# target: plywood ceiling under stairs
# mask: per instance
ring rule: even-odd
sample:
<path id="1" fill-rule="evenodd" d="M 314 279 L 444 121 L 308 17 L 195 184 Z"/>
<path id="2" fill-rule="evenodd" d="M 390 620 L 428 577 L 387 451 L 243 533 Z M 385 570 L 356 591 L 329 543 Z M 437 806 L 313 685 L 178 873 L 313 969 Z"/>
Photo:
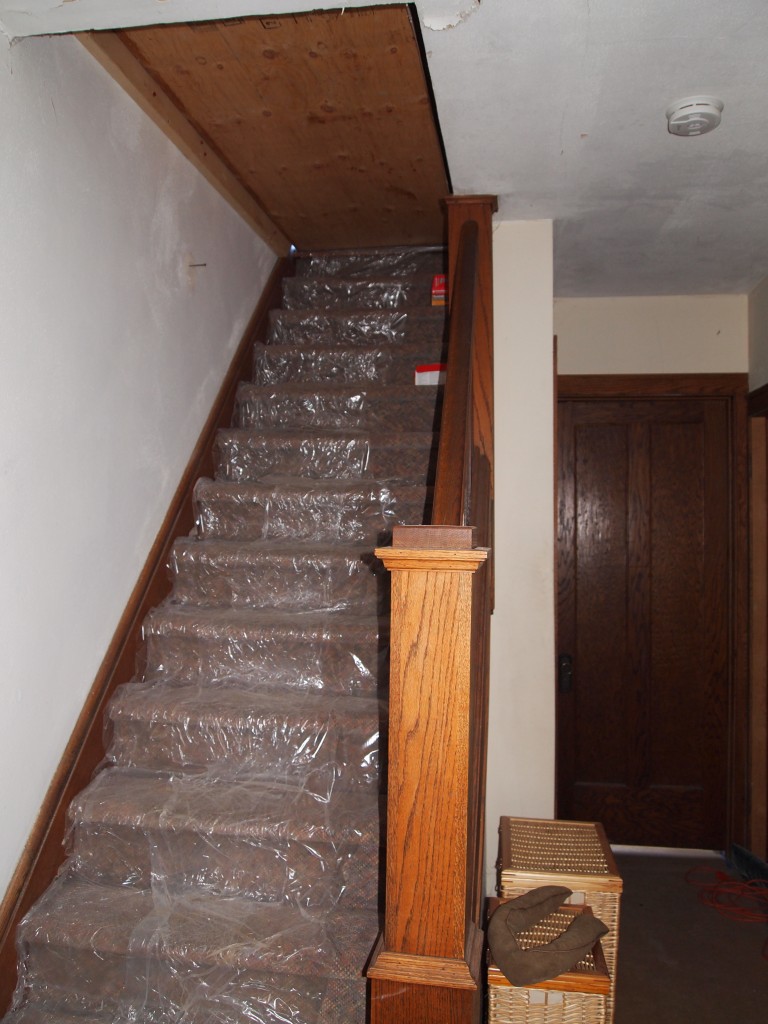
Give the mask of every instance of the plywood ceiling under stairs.
<path id="1" fill-rule="evenodd" d="M 419 47 L 408 8 L 400 5 L 265 18 L 140 28 L 116 32 L 118 39 L 220 158 L 284 236 L 300 249 L 434 243 L 443 241 L 443 220 L 440 201 L 450 190 Z"/>

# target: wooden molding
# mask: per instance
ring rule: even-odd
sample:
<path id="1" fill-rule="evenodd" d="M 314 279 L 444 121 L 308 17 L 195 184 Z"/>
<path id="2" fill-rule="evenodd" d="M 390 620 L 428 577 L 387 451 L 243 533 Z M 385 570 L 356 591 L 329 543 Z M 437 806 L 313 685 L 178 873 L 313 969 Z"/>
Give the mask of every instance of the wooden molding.
<path id="1" fill-rule="evenodd" d="M 467 932 L 464 958 L 459 960 L 397 953 L 385 950 L 381 938 L 375 950 L 367 973 L 370 978 L 371 996 L 371 1024 L 391 1024 L 407 1021 L 411 1024 L 481 1024 L 483 984 L 482 980 L 484 937 L 480 929 L 472 924 Z"/>
<path id="2" fill-rule="evenodd" d="M 475 540 L 476 528 L 472 526 L 461 526 L 402 525 L 393 527 L 392 548 L 455 550 L 468 550 L 475 547 Z"/>
<path id="3" fill-rule="evenodd" d="M 142 66 L 116 32 L 88 32 L 76 36 L 84 47 L 143 110 L 220 194 L 271 248 L 279 257 L 289 254 L 291 242 L 274 223 L 253 194 L 241 182 L 213 148 L 208 140 L 194 128 L 160 85 Z"/>
<path id="4" fill-rule="evenodd" d="M 732 542 L 731 579 L 733 610 L 734 647 L 731 718 L 729 731 L 730 759 L 728 783 L 730 814 L 727 842 L 747 846 L 749 842 L 750 822 L 750 805 L 760 796 L 749 791 L 750 767 L 753 762 L 753 752 L 750 747 L 750 561 L 749 538 L 749 424 L 746 379 L 744 389 L 731 395 L 731 489 Z M 761 798 L 765 802 L 765 788 Z"/>
<path id="5" fill-rule="evenodd" d="M 748 397 L 748 412 L 750 416 L 764 416 L 768 415 L 768 384 L 766 384 L 751 392 Z"/>
<path id="6" fill-rule="evenodd" d="M 381 979 L 371 979 L 371 1007 L 370 1024 L 450 1024 L 480 1024 L 482 1017 L 482 989 L 453 989 L 443 986 L 419 985 Z"/>
<path id="7" fill-rule="evenodd" d="M 498 196 L 494 194 L 452 194 L 443 198 L 443 203 L 449 210 L 449 217 L 451 208 L 463 208 L 474 207 L 475 211 L 472 216 L 477 216 L 477 211 L 482 210 L 486 210 L 490 216 L 498 211 Z"/>
<path id="8" fill-rule="evenodd" d="M 376 549 L 375 553 L 389 570 L 409 570 L 455 572 L 475 571 L 488 557 L 489 549 L 457 550 L 448 550 L 417 548 L 410 549 L 387 547 Z"/>
<path id="9" fill-rule="evenodd" d="M 560 374 L 557 378 L 557 395 L 558 399 L 591 400 L 604 400 L 614 398 L 696 396 L 700 397 L 710 395 L 714 396 L 747 395 L 748 375 L 738 374 L 702 374 L 574 375 Z"/>
<path id="10" fill-rule="evenodd" d="M 195 521 L 192 491 L 197 478 L 213 472 L 212 446 L 217 429 L 230 425 L 238 382 L 249 377 L 253 341 L 266 335 L 269 310 L 280 303 L 280 285 L 290 268 L 287 259 L 277 263 L 241 341 L 164 520 L 101 665 L 56 772 L 0 908 L 0 1014 L 8 1007 L 16 982 L 15 932 L 19 921 L 50 884 L 65 858 L 64 843 L 69 802 L 86 787 L 105 755 L 103 740 L 103 719 L 107 703 L 117 686 L 133 678 L 142 643 L 142 624 L 149 610 L 166 597 L 169 588 L 167 566 L 170 549 L 176 537 L 189 533 Z"/>
<path id="11" fill-rule="evenodd" d="M 412 955 L 386 951 L 382 951 L 368 970 L 368 977 L 413 984 L 475 990 L 479 983 L 473 978 L 469 964 L 462 960 Z"/>
<path id="12" fill-rule="evenodd" d="M 411 984 L 475 990 L 481 986 L 482 956 L 484 941 L 483 932 L 472 924 L 467 933 L 464 959 L 456 959 L 407 954 L 386 950 L 383 945 L 383 938 L 380 938 L 372 958 L 371 964 L 366 973 L 371 978 L 399 981 Z"/>
<path id="13" fill-rule="evenodd" d="M 749 787 L 750 795 L 748 848 L 758 856 L 764 858 L 768 855 L 768 500 L 768 419 L 762 415 L 755 415 L 750 422 L 750 697 L 749 717 L 750 739 L 750 770 Z"/>

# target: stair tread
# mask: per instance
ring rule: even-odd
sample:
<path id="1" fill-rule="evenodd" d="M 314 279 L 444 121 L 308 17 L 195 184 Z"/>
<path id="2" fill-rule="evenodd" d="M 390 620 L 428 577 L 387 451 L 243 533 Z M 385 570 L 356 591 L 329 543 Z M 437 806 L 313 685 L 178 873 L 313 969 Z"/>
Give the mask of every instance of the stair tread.
<path id="1" fill-rule="evenodd" d="M 372 353 L 386 357 L 401 358 L 417 356 L 420 351 L 438 351 L 442 343 L 441 337 L 427 340 L 419 339 L 413 340 L 403 339 L 398 342 L 384 345 L 377 343 L 356 344 L 331 342 L 325 344 L 320 341 L 275 344 L 255 343 L 254 351 L 257 356 L 265 354 L 280 358 L 296 353 L 311 355 L 315 352 L 325 357 L 336 355 L 345 355 L 360 358 Z"/>
<path id="2" fill-rule="evenodd" d="M 359 412 L 364 411 L 371 403 L 382 404 L 396 403 L 400 406 L 405 403 L 412 403 L 418 407 L 425 406 L 429 409 L 434 409 L 438 397 L 443 390 L 440 384 L 425 384 L 415 385 L 413 381 L 407 384 L 380 384 L 375 381 L 306 381 L 287 381 L 282 384 L 258 384 L 252 381 L 244 381 L 238 388 L 238 402 L 253 401 L 265 402 L 279 400 L 306 398 L 355 401 Z"/>
<path id="3" fill-rule="evenodd" d="M 173 546 L 175 550 L 203 550 L 213 552 L 219 552 L 224 556 L 253 558 L 261 556 L 278 558 L 337 559 L 343 561 L 357 561 L 367 555 L 372 555 L 373 549 L 370 544 L 347 544 L 342 542 L 301 540 L 289 543 L 278 541 L 256 540 L 200 539 L 193 536 L 185 536 L 175 539 Z"/>
<path id="4" fill-rule="evenodd" d="M 436 436 L 433 430 L 411 431 L 383 431 L 374 427 L 367 431 L 357 430 L 326 429 L 322 433 L 313 427 L 269 429 L 248 426 L 230 428 L 218 432 L 215 445 L 215 479 L 233 482 L 259 482 L 263 484 L 284 479 L 350 481 L 375 480 L 390 487 L 395 482 L 414 482 L 428 475 L 431 456 L 436 445 Z"/>
<path id="5" fill-rule="evenodd" d="M 326 345 L 331 344 L 364 345 L 377 344 L 387 346 L 404 342 L 444 340 L 447 321 L 445 309 L 412 306 L 406 309 L 391 310 L 361 309 L 323 309 L 273 310 L 270 314 L 268 344 L 275 346 L 294 343 Z"/>
<path id="6" fill-rule="evenodd" d="M 113 764 L 145 770 L 167 772 L 205 769 L 212 772 L 236 770 L 246 777 L 300 780 L 328 794 L 337 780 L 344 787 L 375 787 L 379 780 L 378 760 L 382 707 L 375 696 L 322 692 L 309 687 L 250 684 L 231 679 L 214 684 L 180 681 L 137 682 L 118 688 L 108 710 L 113 734 L 107 756 Z"/>
<path id="7" fill-rule="evenodd" d="M 439 409 L 442 398 L 442 387 L 437 385 L 415 386 L 412 380 L 407 383 L 383 385 L 373 381 L 341 382 L 330 380 L 325 382 L 296 380 L 278 384 L 257 384 L 249 382 L 239 385 L 236 401 L 236 424 L 242 428 L 253 427 L 303 429 L 356 429 L 384 436 L 395 430 L 435 430 L 439 422 Z"/>
<path id="8" fill-rule="evenodd" d="M 300 444 L 307 441 L 320 442 L 326 441 L 330 442 L 361 441 L 379 446 L 412 446 L 422 444 L 431 444 L 435 436 L 435 432 L 426 430 L 409 430 L 393 431 L 384 436 L 377 432 L 358 427 L 354 428 L 315 427 L 276 427 L 262 428 L 233 426 L 219 430 L 216 436 L 221 439 L 249 439 Z"/>
<path id="9" fill-rule="evenodd" d="M 279 384 L 261 384 L 250 381 L 243 381 L 238 386 L 238 393 L 253 394 L 258 397 L 287 394 L 292 395 L 312 394 L 317 393 L 333 395 L 350 395 L 354 396 L 364 394 L 380 400 L 409 397 L 418 402 L 434 403 L 436 394 L 443 390 L 441 385 L 388 384 L 384 384 L 373 381 L 354 382 L 328 381 L 316 381 L 291 381 Z"/>
<path id="10" fill-rule="evenodd" d="M 439 324 L 447 320 L 447 310 L 445 306 L 435 306 L 425 302 L 421 304 L 415 304 L 402 309 L 394 309 L 390 307 L 348 306 L 341 308 L 326 308 L 318 307 L 297 308 L 279 307 L 270 311 L 270 317 L 275 318 L 295 320 L 322 318 L 341 320 L 365 320 L 373 324 L 376 320 L 386 323 L 407 323 L 416 320 L 422 320 Z M 312 280 L 331 281 L 354 281 L 350 278 L 319 277 Z M 397 278 L 388 279 L 395 282 Z"/>
<path id="11" fill-rule="evenodd" d="M 148 659 L 147 676 L 170 682 L 237 679 L 243 684 L 261 685 L 265 680 L 301 690 L 356 695 L 375 695 L 386 683 L 388 617 L 379 618 L 372 607 L 351 611 L 345 608 L 304 611 L 289 611 L 245 606 L 234 608 L 173 603 L 168 599 L 149 613 L 144 623 Z"/>
<path id="12" fill-rule="evenodd" d="M 293 498 L 312 497 L 313 493 L 320 497 L 331 497 L 335 495 L 341 498 L 358 496 L 383 503 L 386 507 L 393 499 L 393 485 L 388 481 L 379 481 L 374 478 L 366 478 L 355 480 L 311 479 L 299 477 L 283 477 L 278 482 L 224 481 L 208 478 L 200 478 L 195 487 L 195 496 L 217 494 L 227 497 L 234 497 L 240 494 L 244 499 L 289 496 Z M 398 493 L 407 498 L 419 497 L 427 491 L 427 485 L 419 482 L 406 481 L 395 486 Z"/>
<path id="13" fill-rule="evenodd" d="M 112 1011 L 80 1013 L 71 1014 L 64 1010 L 44 1004 L 35 1003 L 26 1005 L 10 1011 L 2 1020 L 2 1024 L 140 1024 L 140 1019 L 127 1012 L 124 1016 L 116 1016 Z"/>
<path id="14" fill-rule="evenodd" d="M 381 273 L 361 278 L 338 276 L 319 276 L 286 278 L 283 282 L 283 305 L 286 309 L 309 308 L 358 308 L 397 309 L 430 305 L 433 273 L 420 271 L 405 278 Z"/>
<path id="15" fill-rule="evenodd" d="M 375 616 L 352 616 L 343 611 L 275 611 L 268 609 L 245 608 L 225 609 L 213 607 L 199 608 L 164 602 L 149 612 L 145 625 L 150 632 L 179 629 L 195 632 L 208 632 L 212 629 L 235 637 L 255 634 L 264 637 L 269 633 L 315 642 L 323 639 L 342 640 L 349 635 L 353 637 L 370 637 L 388 633 L 388 627 Z"/>
<path id="16" fill-rule="evenodd" d="M 314 597 L 328 601 L 347 592 L 356 599 L 368 592 L 375 594 L 384 571 L 371 546 L 311 543 L 273 544 L 268 541 L 186 537 L 175 540 L 171 553 L 171 563 L 175 576 L 172 600 L 178 600 L 176 589 L 195 577 L 202 604 L 220 604 L 225 592 L 220 593 L 205 572 L 216 574 L 239 584 L 239 595 L 230 594 L 230 602 L 234 607 L 244 600 L 267 607 L 271 595 L 281 597 L 281 607 L 301 610 L 302 602 Z M 205 586 L 214 586 L 210 596 L 217 599 L 211 602 L 203 601 Z M 306 608 L 329 609 L 339 605 L 310 603 Z"/>
<path id="17" fill-rule="evenodd" d="M 194 496 L 197 512 L 198 536 L 237 539 L 268 539 L 347 540 L 353 543 L 380 543 L 396 522 L 422 522 L 424 506 L 428 496 L 428 488 L 409 480 L 379 481 L 373 477 L 349 480 L 320 479 L 296 477 L 274 478 L 267 481 L 199 479 L 195 485 Z"/>
<path id="18" fill-rule="evenodd" d="M 330 801 L 318 799 L 303 787 L 242 777 L 233 772 L 212 778 L 208 773 L 173 775 L 139 773 L 130 769 L 110 768 L 103 771 L 71 804 L 70 815 L 73 822 L 169 831 L 192 831 L 248 839 L 292 840 L 321 843 L 379 843 L 380 797 L 365 791 L 338 791 Z"/>
<path id="19" fill-rule="evenodd" d="M 433 276 L 432 272 L 422 270 L 404 277 L 395 273 L 388 273 L 383 270 L 378 272 L 359 277 L 342 273 L 336 273 L 301 275 L 283 279 L 286 283 L 342 285 L 348 286 L 356 292 L 364 291 L 366 287 L 377 286 L 400 286 L 406 289 L 409 284 L 418 285 L 429 284 L 430 288 Z M 430 303 L 422 303 L 427 308 L 432 308 Z"/>
<path id="20" fill-rule="evenodd" d="M 447 256 L 444 247 L 395 247 L 379 249 L 324 251 L 300 253 L 297 258 L 297 276 L 311 276 L 322 273 L 324 268 L 326 273 L 336 273 L 343 267 L 346 276 L 367 276 L 385 269 L 400 276 L 420 271 L 439 273 L 444 271 Z"/>
<path id="21" fill-rule="evenodd" d="M 281 479 L 278 487 L 275 483 L 237 482 L 219 481 L 205 477 L 199 479 L 196 485 L 196 491 L 218 491 L 230 495 L 239 491 L 246 495 L 258 495 L 272 496 L 276 494 L 303 497 L 309 492 L 316 492 L 322 496 L 331 496 L 335 493 L 341 496 L 360 494 L 377 498 L 389 491 L 389 485 L 377 482 L 374 478 L 359 480 L 344 480 L 324 479 L 310 480 L 299 477 L 286 477 Z M 413 484 L 413 490 L 421 485 Z"/>
<path id="22" fill-rule="evenodd" d="M 147 719 L 189 726 L 193 721 L 204 726 L 227 726 L 247 730 L 267 720 L 285 721 L 298 718 L 309 724 L 316 723 L 327 725 L 330 719 L 366 724 L 379 721 L 380 703 L 376 697 L 321 694 L 291 691 L 271 685 L 256 687 L 239 685 L 233 682 L 222 685 L 213 685 L 148 681 L 130 683 L 118 688 L 111 702 L 109 714 L 113 720 L 121 716 Z"/>
<path id="23" fill-rule="evenodd" d="M 246 437 L 263 438 L 267 440 L 283 440 L 300 442 L 306 440 L 332 441 L 357 440 L 373 441 L 380 444 L 413 444 L 432 438 L 434 430 L 393 430 L 385 438 L 374 431 L 367 430 L 363 427 L 313 427 L 299 426 L 235 427 L 222 427 L 217 432 L 217 437 Z"/>
<path id="24" fill-rule="evenodd" d="M 62 878 L 50 888 L 44 898 L 28 915 L 20 930 L 26 943 L 93 952 L 99 958 L 116 955 L 170 961 L 177 963 L 313 977 L 354 978 L 361 977 L 366 954 L 372 947 L 378 932 L 378 914 L 374 911 L 348 909 L 322 912 L 293 909 L 283 904 L 265 904 L 242 896 L 211 896 L 203 892 L 178 895 L 166 892 L 156 902 L 151 891 L 98 885 L 75 879 Z"/>
<path id="25" fill-rule="evenodd" d="M 293 380 L 320 381 L 334 380 L 352 382 L 380 381 L 395 384 L 413 384 L 415 367 L 441 361 L 446 353 L 442 339 L 435 338 L 394 345 L 332 345 L 314 344 L 254 345 L 253 380 L 260 383 L 281 383 Z"/>

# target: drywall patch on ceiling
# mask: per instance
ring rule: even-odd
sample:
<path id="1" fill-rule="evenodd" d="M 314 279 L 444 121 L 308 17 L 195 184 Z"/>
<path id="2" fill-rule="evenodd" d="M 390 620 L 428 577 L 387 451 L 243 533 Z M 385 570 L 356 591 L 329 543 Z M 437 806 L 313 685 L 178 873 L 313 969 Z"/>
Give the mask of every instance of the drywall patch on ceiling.
<path id="1" fill-rule="evenodd" d="M 422 10 L 422 22 L 425 28 L 435 31 L 445 31 L 456 27 L 469 18 L 479 7 L 482 0 L 423 0 L 419 6 Z"/>

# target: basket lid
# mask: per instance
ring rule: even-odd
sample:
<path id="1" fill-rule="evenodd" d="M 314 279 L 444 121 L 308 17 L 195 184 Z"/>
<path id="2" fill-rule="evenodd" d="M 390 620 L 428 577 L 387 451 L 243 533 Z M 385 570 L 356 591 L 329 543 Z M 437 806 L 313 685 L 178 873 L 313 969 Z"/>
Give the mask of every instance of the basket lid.
<path id="1" fill-rule="evenodd" d="M 502 817 L 500 824 L 500 872 L 502 879 L 509 880 L 520 873 L 534 884 L 547 884 L 555 880 L 572 888 L 608 892 L 621 892 L 624 887 L 601 823 L 506 817 Z"/>

